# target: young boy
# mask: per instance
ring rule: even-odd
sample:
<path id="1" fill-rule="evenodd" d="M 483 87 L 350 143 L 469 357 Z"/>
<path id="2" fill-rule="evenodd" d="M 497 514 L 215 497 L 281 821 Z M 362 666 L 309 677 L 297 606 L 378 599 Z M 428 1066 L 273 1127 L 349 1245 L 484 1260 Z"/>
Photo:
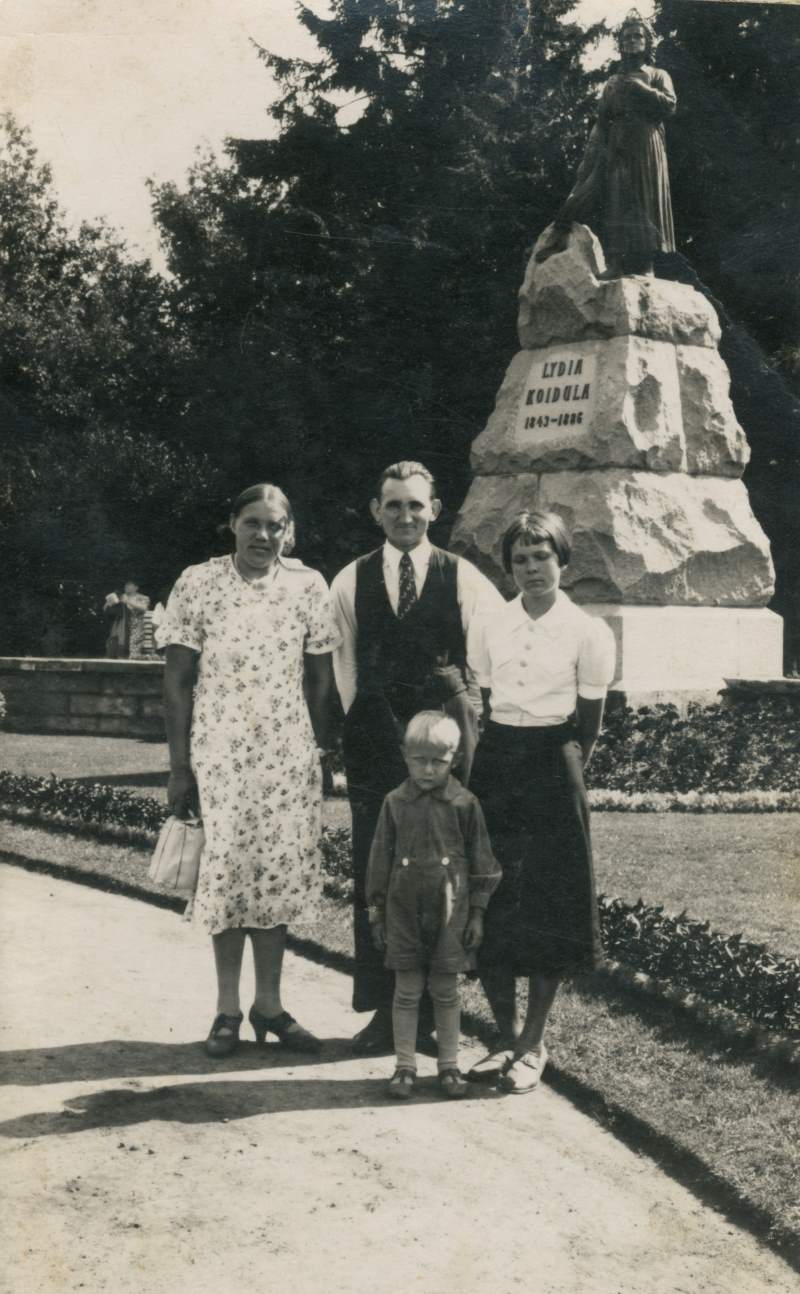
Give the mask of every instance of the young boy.
<path id="1" fill-rule="evenodd" d="M 449 1098 L 463 1097 L 469 1088 L 457 1069 L 460 1016 L 457 975 L 474 967 L 474 952 L 482 943 L 485 907 L 502 874 L 490 846 L 480 804 L 450 773 L 460 740 L 459 724 L 438 710 L 415 714 L 406 728 L 403 751 L 409 777 L 384 799 L 369 858 L 366 889 L 372 935 L 376 948 L 385 954 L 385 965 L 396 972 L 392 1020 L 397 1065 L 388 1090 L 391 1097 L 406 1100 L 413 1090 L 416 1074 L 416 1039 L 420 998 L 426 983 L 434 1005 L 440 1091 Z"/>

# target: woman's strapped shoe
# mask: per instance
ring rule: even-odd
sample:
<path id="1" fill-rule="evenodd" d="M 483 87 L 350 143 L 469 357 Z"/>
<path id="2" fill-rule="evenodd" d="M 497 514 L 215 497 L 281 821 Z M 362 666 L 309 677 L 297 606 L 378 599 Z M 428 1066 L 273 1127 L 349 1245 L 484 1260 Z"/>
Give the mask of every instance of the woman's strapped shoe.
<path id="1" fill-rule="evenodd" d="M 216 1016 L 204 1045 L 207 1054 L 216 1059 L 223 1058 L 233 1053 L 239 1045 L 239 1029 L 244 1017 L 240 1012 L 235 1015 L 228 1015 L 221 1013 Z"/>
<path id="2" fill-rule="evenodd" d="M 527 1093 L 535 1089 L 539 1084 L 544 1069 L 548 1059 L 548 1052 L 543 1044 L 538 1052 L 527 1052 L 514 1059 L 499 1081 L 499 1086 L 505 1091 L 515 1094 Z"/>
<path id="3" fill-rule="evenodd" d="M 469 1085 L 456 1068 L 448 1068 L 438 1073 L 438 1082 L 441 1093 L 449 1099 L 459 1099 L 468 1095 Z"/>
<path id="4" fill-rule="evenodd" d="M 416 1072 L 410 1068 L 398 1067 L 388 1083 L 387 1088 L 387 1094 L 390 1098 L 398 1100 L 407 1100 L 413 1092 L 416 1080 Z"/>
<path id="5" fill-rule="evenodd" d="M 505 1072 L 513 1060 L 513 1048 L 508 1048 L 489 1053 L 475 1064 L 468 1073 L 468 1081 L 475 1083 L 490 1084 L 495 1083 Z"/>
<path id="6" fill-rule="evenodd" d="M 263 1044 L 267 1033 L 273 1033 L 282 1045 L 290 1050 L 312 1054 L 320 1053 L 323 1043 L 315 1036 L 299 1024 L 288 1012 L 284 1011 L 274 1017 L 263 1016 L 254 1005 L 249 1011 L 249 1021 L 253 1028 L 258 1044 Z"/>

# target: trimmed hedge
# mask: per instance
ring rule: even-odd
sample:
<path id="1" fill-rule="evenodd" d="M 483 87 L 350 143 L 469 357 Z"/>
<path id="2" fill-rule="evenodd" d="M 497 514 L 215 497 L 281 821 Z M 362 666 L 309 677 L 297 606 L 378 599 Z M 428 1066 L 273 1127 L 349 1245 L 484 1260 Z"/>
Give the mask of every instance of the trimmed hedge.
<path id="1" fill-rule="evenodd" d="M 158 832 L 167 814 L 165 807 L 153 798 L 140 796 L 99 783 L 88 784 L 65 779 L 26 776 L 0 770 L 0 803 L 29 810 L 35 815 L 56 815 L 105 826 L 119 826 L 141 831 Z"/>
<path id="2" fill-rule="evenodd" d="M 706 706 L 691 705 L 682 717 L 674 706 L 610 709 L 586 777 L 591 787 L 630 793 L 744 792 L 748 791 L 793 792 L 800 790 L 800 708 L 789 698 L 777 695 Z"/>
<path id="3" fill-rule="evenodd" d="M 800 960 L 775 957 L 766 947 L 744 942 L 742 935 L 727 936 L 711 931 L 709 926 L 682 914 L 676 917 L 664 914 L 663 909 L 648 907 L 640 900 L 635 906 L 603 895 L 599 900 L 602 934 L 608 956 L 643 972 L 686 988 L 771 1028 L 789 1031 L 800 1027 Z M 12 814 L 27 813 L 31 819 L 116 830 L 137 839 L 157 832 L 168 811 L 159 801 L 98 784 L 81 784 L 52 778 L 32 778 L 0 771 L 0 813 L 4 804 Z M 352 886 L 351 837 L 348 829 L 325 827 L 321 842 L 326 895 L 339 900 L 349 897 Z"/>
<path id="4" fill-rule="evenodd" d="M 727 936 L 711 930 L 709 923 L 693 919 L 684 912 L 676 916 L 665 914 L 662 907 L 649 907 L 640 900 L 634 905 L 602 895 L 599 900 L 603 942 L 607 956 L 678 986 L 698 991 L 702 996 L 772 1028 L 788 1032 L 800 1028 L 800 959 L 776 957 L 764 946 L 745 941 L 742 934 Z"/>
<path id="5" fill-rule="evenodd" d="M 593 789 L 588 792 L 591 807 L 595 810 L 606 812 L 656 813 L 665 812 L 690 813 L 754 813 L 800 812 L 800 789 L 789 791 L 761 791 L 755 790 L 739 792 L 730 791 L 714 792 L 633 792 L 614 790 Z"/>

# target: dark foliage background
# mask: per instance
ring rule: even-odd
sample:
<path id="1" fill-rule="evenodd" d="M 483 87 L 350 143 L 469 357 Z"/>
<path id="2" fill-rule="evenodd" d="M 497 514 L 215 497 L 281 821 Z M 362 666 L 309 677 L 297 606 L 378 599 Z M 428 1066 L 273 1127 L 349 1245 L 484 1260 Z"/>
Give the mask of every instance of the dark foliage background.
<path id="1" fill-rule="evenodd" d="M 437 473 L 445 506 L 437 536 L 442 543 L 469 483 L 469 444 L 484 426 L 505 367 L 516 349 L 515 299 L 530 247 L 570 187 L 607 69 L 585 70 L 594 36 L 570 22 L 568 0 L 357 0 L 334 0 L 324 20 L 300 4 L 297 11 L 319 46 L 312 61 L 280 59 L 256 49 L 278 86 L 263 140 L 230 140 L 224 160 L 205 157 L 188 170 L 185 184 L 154 186 L 151 197 L 171 276 L 162 279 L 100 224 L 69 235 L 46 171 L 19 125 L 6 119 L 0 140 L 0 414 L 9 445 L 0 477 L 0 594 L 6 614 L 5 653 L 98 653 L 104 636 L 99 611 L 104 594 L 132 575 L 156 598 L 186 564 L 222 550 L 227 499 L 257 478 L 278 480 L 297 506 L 300 555 L 329 575 L 375 540 L 366 507 L 376 473 L 397 457 L 420 457 Z M 721 309 L 734 404 L 754 450 L 747 477 L 756 513 L 772 541 L 780 579 L 776 607 L 798 622 L 797 576 L 800 413 L 798 362 L 800 20 L 794 7 L 661 2 L 659 61 L 674 77 L 680 107 L 668 137 L 681 261 L 668 272 L 695 275 Z"/>

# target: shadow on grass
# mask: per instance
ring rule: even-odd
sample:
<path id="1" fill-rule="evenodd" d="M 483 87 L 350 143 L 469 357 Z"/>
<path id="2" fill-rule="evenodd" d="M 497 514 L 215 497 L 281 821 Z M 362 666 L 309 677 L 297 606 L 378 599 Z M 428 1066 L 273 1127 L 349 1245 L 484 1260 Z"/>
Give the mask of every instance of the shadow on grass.
<path id="1" fill-rule="evenodd" d="M 747 1037 L 734 1034 L 726 1036 L 717 1028 L 701 1021 L 658 995 L 646 995 L 617 983 L 601 972 L 596 975 L 572 982 L 571 991 L 583 1001 L 592 1004 L 602 1002 L 610 1012 L 633 1015 L 652 1031 L 660 1044 L 688 1044 L 693 1051 L 716 1065 L 737 1066 L 748 1065 L 757 1077 L 789 1092 L 800 1093 L 800 1068 L 782 1060 L 769 1051 L 757 1049 Z"/>
<path id="2" fill-rule="evenodd" d="M 66 1100 L 61 1110 L 30 1113 L 0 1123 L 0 1136 L 13 1139 L 25 1139 L 85 1132 L 97 1128 L 125 1128 L 152 1121 L 198 1124 L 228 1123 L 255 1116 L 296 1111 L 338 1110 L 377 1106 L 390 1107 L 393 1103 L 386 1098 L 386 1078 L 330 1079 L 313 1078 L 297 1080 L 286 1078 L 270 1081 L 214 1081 L 171 1085 L 143 1090 L 124 1088 L 102 1090 Z M 409 1103 L 443 1103 L 435 1076 L 421 1078 Z M 476 1087 L 466 1100 L 501 1100 L 503 1095 Z"/>

